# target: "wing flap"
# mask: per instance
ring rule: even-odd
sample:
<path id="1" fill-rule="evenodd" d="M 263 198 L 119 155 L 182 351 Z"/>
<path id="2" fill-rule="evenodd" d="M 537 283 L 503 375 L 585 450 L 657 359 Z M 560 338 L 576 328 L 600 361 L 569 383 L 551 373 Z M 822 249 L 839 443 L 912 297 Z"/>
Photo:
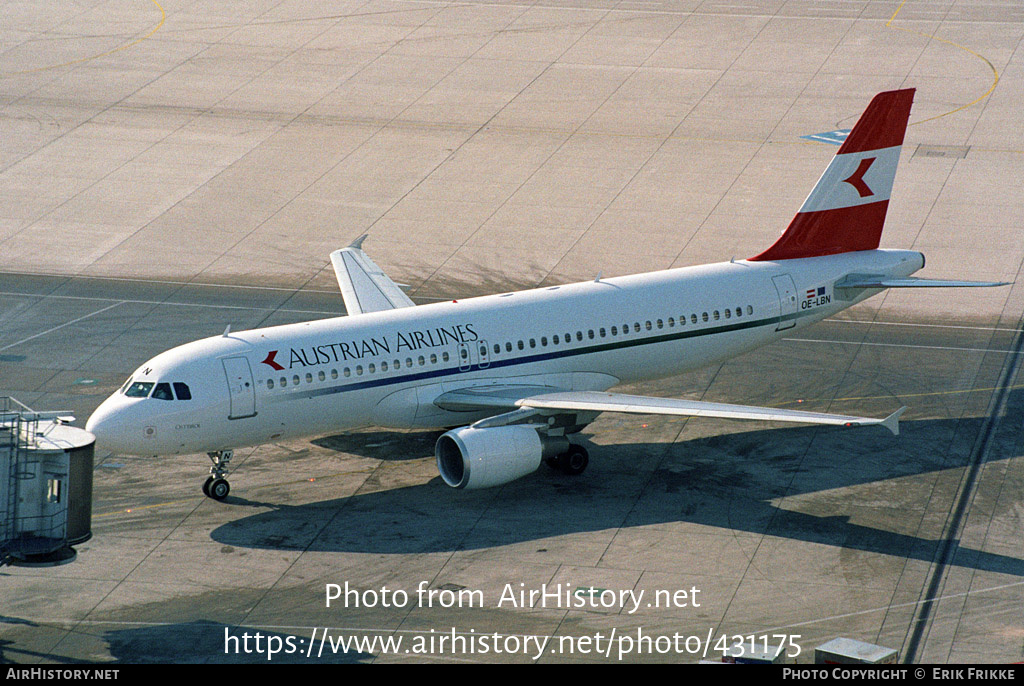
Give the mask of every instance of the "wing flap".
<path id="1" fill-rule="evenodd" d="M 402 290 L 400 286 L 388 277 L 369 257 L 360 247 L 366 236 L 364 235 L 347 247 L 331 253 L 330 257 L 342 294 L 348 314 L 353 315 L 414 306 L 415 304 Z"/>

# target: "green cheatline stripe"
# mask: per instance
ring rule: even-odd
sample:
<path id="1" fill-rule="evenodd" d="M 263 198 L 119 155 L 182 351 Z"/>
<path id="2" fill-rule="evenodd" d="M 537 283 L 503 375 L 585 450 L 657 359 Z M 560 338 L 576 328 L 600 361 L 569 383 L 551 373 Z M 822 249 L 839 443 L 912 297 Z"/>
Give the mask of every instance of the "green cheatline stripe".
<path id="1" fill-rule="evenodd" d="M 528 364 L 553 359 L 604 352 L 640 346 L 651 345 L 690 338 L 713 335 L 777 324 L 807 316 L 812 313 L 799 311 L 785 315 L 696 330 L 692 329 L 631 340 L 623 340 L 577 348 L 548 352 L 505 360 L 492 360 L 484 366 L 476 364 L 465 370 L 454 367 L 381 378 L 311 390 L 292 392 L 272 400 L 280 401 L 305 399 L 363 389 L 397 384 L 426 379 L 449 376 L 467 372 Z"/>

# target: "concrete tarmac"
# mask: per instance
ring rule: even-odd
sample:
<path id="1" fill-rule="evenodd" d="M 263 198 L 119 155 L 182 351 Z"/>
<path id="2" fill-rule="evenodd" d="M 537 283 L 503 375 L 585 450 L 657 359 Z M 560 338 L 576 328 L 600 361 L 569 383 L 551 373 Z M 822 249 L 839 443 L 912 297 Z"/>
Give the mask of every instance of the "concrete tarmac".
<path id="1" fill-rule="evenodd" d="M 775 240 L 835 152 L 835 145 L 804 137 L 849 127 L 876 91 L 918 87 L 882 246 L 922 250 L 929 259 L 922 276 L 1016 281 L 1023 262 L 1024 133 L 1019 125 L 1024 11 L 1001 3 L 848 1 L 528 3 L 359 0 L 343 3 L 92 0 L 0 4 L 0 389 L 37 409 L 73 410 L 79 423 L 141 363 L 170 346 L 223 332 L 344 314 L 327 254 L 365 232 L 369 254 L 419 302 L 751 256 Z M 890 292 L 773 346 L 692 374 L 625 389 L 649 394 L 879 416 L 908 405 L 899 438 L 879 431 L 603 415 L 585 431 L 592 465 L 572 480 L 546 469 L 500 488 L 462 494 L 442 485 L 432 455 L 436 433 L 371 430 L 238 451 L 229 499 L 218 503 L 201 495 L 207 457 L 134 458 L 97 451 L 92 537 L 64 567 L 3 567 L 0 660 L 18 663 L 141 662 L 267 662 L 329 661 L 696 662 L 739 640 L 785 642 L 793 662 L 810 662 L 814 647 L 841 635 L 893 648 L 912 663 L 1006 663 L 1024 660 L 1024 472 L 1020 362 L 1024 288 Z"/>

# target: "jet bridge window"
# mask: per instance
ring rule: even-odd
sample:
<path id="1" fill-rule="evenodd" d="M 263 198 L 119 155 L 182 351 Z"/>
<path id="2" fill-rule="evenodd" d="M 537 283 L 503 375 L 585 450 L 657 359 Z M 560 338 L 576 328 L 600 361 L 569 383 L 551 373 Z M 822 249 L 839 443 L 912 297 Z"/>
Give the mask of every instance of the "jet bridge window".
<path id="1" fill-rule="evenodd" d="M 128 397 L 144 398 L 149 396 L 150 392 L 155 384 L 152 382 L 135 382 L 128 387 L 124 394 Z"/>
<path id="2" fill-rule="evenodd" d="M 188 385 L 181 382 L 174 382 L 173 386 L 175 394 L 178 400 L 191 400 L 192 396 Z"/>

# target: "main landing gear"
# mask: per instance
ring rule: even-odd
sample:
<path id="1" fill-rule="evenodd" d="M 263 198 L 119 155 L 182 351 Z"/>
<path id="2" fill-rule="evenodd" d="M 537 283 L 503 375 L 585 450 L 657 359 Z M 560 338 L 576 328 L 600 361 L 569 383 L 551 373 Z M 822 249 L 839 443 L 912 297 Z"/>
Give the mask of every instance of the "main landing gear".
<path id="1" fill-rule="evenodd" d="M 546 463 L 550 467 L 565 474 L 573 476 L 582 474 L 586 469 L 589 463 L 589 456 L 587 451 L 583 447 L 576 445 L 570 445 L 567 451 L 554 457 L 544 459 Z"/>
<path id="2" fill-rule="evenodd" d="M 210 471 L 211 476 L 207 479 L 202 488 L 204 494 L 211 498 L 220 501 L 224 500 L 230 492 L 230 486 L 225 477 L 228 472 L 227 466 L 233 456 L 232 449 L 207 453 L 213 465 L 212 464 Z"/>

